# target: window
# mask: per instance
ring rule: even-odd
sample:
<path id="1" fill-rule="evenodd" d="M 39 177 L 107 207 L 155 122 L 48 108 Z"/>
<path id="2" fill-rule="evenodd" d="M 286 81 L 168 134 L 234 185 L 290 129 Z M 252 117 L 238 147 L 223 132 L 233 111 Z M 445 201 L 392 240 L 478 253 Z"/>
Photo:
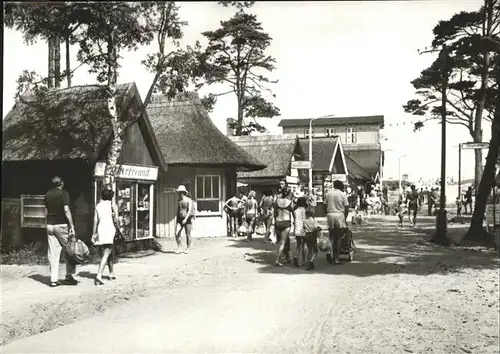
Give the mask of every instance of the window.
<path id="1" fill-rule="evenodd" d="M 305 129 L 305 137 L 309 137 L 309 129 Z M 314 137 L 315 131 L 314 133 L 314 129 L 312 129 L 312 137 Z"/>
<path id="2" fill-rule="evenodd" d="M 46 220 L 44 199 L 44 195 L 21 195 L 21 227 L 46 228 Z"/>
<path id="3" fill-rule="evenodd" d="M 336 130 L 337 129 L 331 128 L 326 128 L 325 131 L 325 136 L 328 137 L 332 137 L 337 135 Z"/>
<path id="4" fill-rule="evenodd" d="M 203 176 L 196 176 L 196 197 L 197 211 L 202 213 L 205 212 L 212 212 L 216 213 L 220 212 L 220 196 L 221 198 L 220 176 L 214 175 L 207 175 Z"/>
<path id="5" fill-rule="evenodd" d="M 357 128 L 355 127 L 347 127 L 346 132 L 346 143 L 349 144 L 355 144 L 357 141 Z"/>

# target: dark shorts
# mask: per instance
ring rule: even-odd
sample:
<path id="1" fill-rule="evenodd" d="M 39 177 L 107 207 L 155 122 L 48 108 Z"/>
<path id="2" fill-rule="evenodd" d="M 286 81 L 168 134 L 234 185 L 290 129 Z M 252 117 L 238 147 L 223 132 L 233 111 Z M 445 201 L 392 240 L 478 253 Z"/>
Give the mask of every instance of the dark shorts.
<path id="1" fill-rule="evenodd" d="M 278 231 L 283 231 L 286 229 L 291 227 L 291 221 L 289 220 L 285 220 L 283 221 L 275 221 L 275 229 Z"/>
<path id="2" fill-rule="evenodd" d="M 177 217 L 177 224 L 183 225 L 184 218 L 182 217 Z M 187 220 L 185 225 L 192 224 L 192 222 L 193 216 L 190 216 Z"/>
<path id="3" fill-rule="evenodd" d="M 251 215 L 251 214 L 247 215 L 246 214 L 245 219 L 246 223 L 249 224 L 255 220 L 256 216 L 255 214 Z"/>

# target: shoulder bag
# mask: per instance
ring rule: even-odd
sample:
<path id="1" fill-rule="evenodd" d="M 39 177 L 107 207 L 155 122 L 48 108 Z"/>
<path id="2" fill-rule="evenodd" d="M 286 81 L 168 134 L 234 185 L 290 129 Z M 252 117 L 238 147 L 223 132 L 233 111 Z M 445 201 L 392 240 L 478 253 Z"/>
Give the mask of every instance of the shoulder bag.
<path id="1" fill-rule="evenodd" d="M 123 236 L 117 223 L 117 219 L 115 214 L 113 210 L 112 203 L 110 204 L 111 208 L 112 218 L 115 229 L 115 233 L 113 242 L 116 244 L 119 244 L 124 242 L 125 240 L 124 236 Z"/>

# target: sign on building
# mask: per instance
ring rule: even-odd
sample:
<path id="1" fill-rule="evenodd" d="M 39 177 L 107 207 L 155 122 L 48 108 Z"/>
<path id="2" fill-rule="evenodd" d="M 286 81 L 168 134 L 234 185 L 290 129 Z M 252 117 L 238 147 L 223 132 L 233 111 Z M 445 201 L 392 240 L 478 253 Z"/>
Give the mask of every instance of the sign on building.
<path id="1" fill-rule="evenodd" d="M 466 143 L 462 143 L 462 149 L 488 149 L 489 147 L 489 143 L 487 142 L 478 142 L 480 143 L 472 142 L 468 142 Z"/>
<path id="2" fill-rule="evenodd" d="M 343 182 L 346 182 L 347 180 L 347 175 L 345 174 L 333 174 L 332 173 L 331 178 L 332 181 L 339 180 Z"/>
<path id="3" fill-rule="evenodd" d="M 122 179 L 145 180 L 150 180 L 154 181 L 157 180 L 158 174 L 158 168 L 156 167 L 135 166 L 131 165 L 119 165 L 119 167 L 115 177 Z M 97 162 L 95 168 L 95 176 L 100 177 L 104 176 L 106 164 L 102 162 Z"/>
<path id="4" fill-rule="evenodd" d="M 310 169 L 311 167 L 311 161 L 292 161 L 291 166 L 292 169 Z"/>

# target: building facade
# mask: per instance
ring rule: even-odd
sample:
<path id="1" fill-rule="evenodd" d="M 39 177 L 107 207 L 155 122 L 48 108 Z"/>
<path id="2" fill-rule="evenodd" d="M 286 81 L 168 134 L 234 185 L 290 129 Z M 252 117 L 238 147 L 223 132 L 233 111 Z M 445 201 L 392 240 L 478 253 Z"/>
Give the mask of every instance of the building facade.
<path id="1" fill-rule="evenodd" d="M 383 152 L 381 148 L 381 132 L 384 127 L 384 115 L 375 115 L 371 116 L 333 117 L 325 117 L 313 119 L 311 133 L 310 128 L 311 118 L 301 119 L 285 119 L 281 120 L 278 126 L 282 127 L 283 134 L 289 134 L 296 135 L 302 138 L 308 138 L 310 134 L 314 138 L 335 137 L 339 139 L 342 144 L 344 152 L 348 156 L 358 165 L 368 172 L 371 178 L 375 181 L 383 175 Z"/>

